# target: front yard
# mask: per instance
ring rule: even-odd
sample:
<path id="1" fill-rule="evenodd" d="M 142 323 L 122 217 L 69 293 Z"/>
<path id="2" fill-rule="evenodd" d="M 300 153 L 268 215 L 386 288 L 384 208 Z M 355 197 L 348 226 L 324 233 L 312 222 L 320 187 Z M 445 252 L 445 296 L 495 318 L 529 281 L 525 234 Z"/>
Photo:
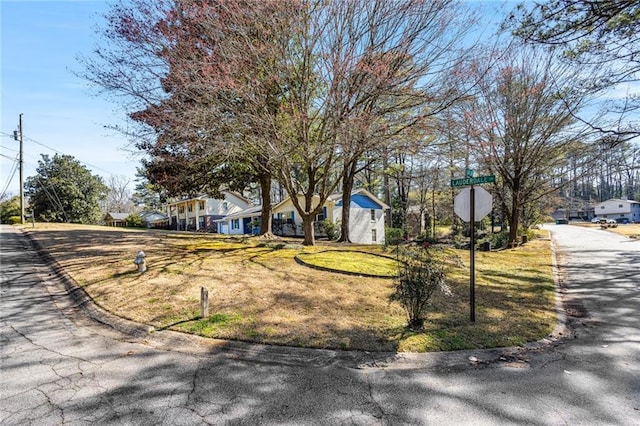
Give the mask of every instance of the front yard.
<path id="1" fill-rule="evenodd" d="M 243 238 L 206 234 L 193 234 L 60 224 L 37 224 L 24 227 L 91 296 L 97 304 L 117 315 L 161 329 L 173 329 L 205 336 L 280 345 L 377 351 L 434 351 L 509 346 L 537 340 L 549 335 L 556 323 L 550 247 L 547 239 L 535 240 L 520 248 L 495 252 L 478 252 L 476 259 L 476 323 L 469 322 L 469 252 L 460 250 L 449 250 L 461 260 L 461 266 L 447 265 L 447 274 L 452 296 L 436 294 L 423 333 L 406 330 L 406 316 L 400 305 L 388 301 L 394 279 L 366 277 L 358 274 L 372 271 L 389 276 L 391 251 L 378 247 L 322 243 L 314 247 L 301 247 L 298 241 L 270 241 L 252 237 Z M 210 301 L 209 318 L 199 318 L 200 287 L 208 288 Z M 133 261 L 138 250 L 145 251 L 148 269 L 143 275 L 138 273 Z M 347 269 L 351 274 L 338 273 L 326 269 Z M 307 266 L 307 262 L 322 267 L 318 269 Z"/>

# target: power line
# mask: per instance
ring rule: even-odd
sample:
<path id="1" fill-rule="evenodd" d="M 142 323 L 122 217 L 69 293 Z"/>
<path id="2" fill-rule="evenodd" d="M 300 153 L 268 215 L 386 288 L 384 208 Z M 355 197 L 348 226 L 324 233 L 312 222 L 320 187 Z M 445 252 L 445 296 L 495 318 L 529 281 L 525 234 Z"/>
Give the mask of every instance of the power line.
<path id="1" fill-rule="evenodd" d="M 0 156 L 1 156 L 8 159 L 13 161 L 15 159 L 5 154 L 1 154 L 0 152 Z"/>
<path id="2" fill-rule="evenodd" d="M 9 186 L 12 181 L 13 177 L 14 177 L 17 170 L 17 166 L 19 162 L 19 153 L 14 160 L 11 171 L 9 172 L 10 176 L 0 196 L 0 199 L 3 199 Z M 12 159 L 7 156 L 4 156 L 10 159 Z"/>
<path id="3" fill-rule="evenodd" d="M 15 152 L 19 152 L 19 150 L 11 148 L 12 147 L 7 147 L 3 145 L 0 145 L 0 147 L 6 150 L 9 150 Z"/>
<path id="4" fill-rule="evenodd" d="M 38 176 L 36 176 L 36 180 L 39 182 L 41 187 L 53 205 L 54 208 L 59 207 L 62 212 L 64 216 L 66 222 L 68 223 L 69 221 L 68 217 L 53 185 L 49 182 L 47 182 L 54 193 L 56 197 L 55 201 L 46 187 L 46 186 Z"/>
<path id="5" fill-rule="evenodd" d="M 70 155 L 49 146 L 30 137 L 24 135 L 24 140 L 32 142 L 43 147 L 61 155 Z M 111 175 L 117 175 L 110 171 L 94 165 L 86 162 L 79 159 L 74 156 L 73 157 L 82 164 Z M 0 132 L 1 136 L 14 137 L 14 135 L 9 133 L 4 132 Z"/>
<path id="6" fill-rule="evenodd" d="M 29 137 L 25 137 L 25 139 L 34 143 L 41 146 L 51 150 L 59 154 L 64 155 L 69 155 L 62 152 L 56 149 L 50 147 L 34 139 Z M 114 174 L 114 173 L 91 164 L 81 160 L 77 159 L 80 163 L 109 174 Z"/>

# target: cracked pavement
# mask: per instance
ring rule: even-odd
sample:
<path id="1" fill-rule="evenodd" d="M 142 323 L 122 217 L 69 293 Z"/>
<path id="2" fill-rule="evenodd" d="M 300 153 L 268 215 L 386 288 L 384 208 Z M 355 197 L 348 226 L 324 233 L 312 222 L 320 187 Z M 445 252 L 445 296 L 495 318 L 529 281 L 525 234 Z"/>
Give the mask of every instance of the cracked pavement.
<path id="1" fill-rule="evenodd" d="M 206 340 L 167 331 L 149 333 L 149 328 L 118 319 L 100 310 L 56 274 L 47 260 L 33 248 L 28 238 L 12 227 L 0 226 L 1 248 L 0 329 L 0 425 L 45 424 L 152 424 L 156 425 L 207 424 L 341 424 L 366 425 L 427 424 L 525 424 L 529 425 L 594 424 L 639 425 L 640 417 L 640 241 L 630 241 L 605 231 L 567 226 L 551 226 L 563 261 L 559 279 L 570 329 L 559 328 L 561 336 L 523 348 L 428 354 L 381 354 L 285 348 Z"/>

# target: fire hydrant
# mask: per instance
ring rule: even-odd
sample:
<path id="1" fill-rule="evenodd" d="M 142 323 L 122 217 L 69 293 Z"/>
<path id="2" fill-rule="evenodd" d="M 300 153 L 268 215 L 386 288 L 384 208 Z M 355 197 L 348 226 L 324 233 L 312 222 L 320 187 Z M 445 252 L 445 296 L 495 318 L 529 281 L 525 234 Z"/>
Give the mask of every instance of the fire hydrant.
<path id="1" fill-rule="evenodd" d="M 139 274 L 140 273 L 142 273 L 146 271 L 147 267 L 146 268 L 145 253 L 142 251 L 138 251 L 136 257 L 133 261 L 133 263 L 137 265 Z"/>

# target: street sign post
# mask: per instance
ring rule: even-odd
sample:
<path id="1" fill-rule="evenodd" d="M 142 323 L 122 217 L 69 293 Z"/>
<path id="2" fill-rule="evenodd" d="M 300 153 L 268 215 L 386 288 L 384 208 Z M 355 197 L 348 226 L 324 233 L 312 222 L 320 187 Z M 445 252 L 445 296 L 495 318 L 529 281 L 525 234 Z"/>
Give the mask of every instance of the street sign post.
<path id="1" fill-rule="evenodd" d="M 474 177 L 474 170 L 467 169 L 465 172 L 466 178 L 458 179 L 452 179 L 450 182 L 452 188 L 470 186 L 469 188 L 465 188 L 454 198 L 454 211 L 464 222 L 470 222 L 470 321 L 475 323 L 475 222 L 485 217 L 492 210 L 492 196 L 487 191 L 480 187 L 476 188 L 473 185 L 488 183 L 496 183 L 495 175 L 490 175 Z"/>
<path id="2" fill-rule="evenodd" d="M 491 183 L 495 183 L 496 180 L 495 175 L 485 175 L 487 176 L 469 177 L 457 179 L 452 179 L 450 182 L 451 187 L 460 187 L 480 184 Z"/>

